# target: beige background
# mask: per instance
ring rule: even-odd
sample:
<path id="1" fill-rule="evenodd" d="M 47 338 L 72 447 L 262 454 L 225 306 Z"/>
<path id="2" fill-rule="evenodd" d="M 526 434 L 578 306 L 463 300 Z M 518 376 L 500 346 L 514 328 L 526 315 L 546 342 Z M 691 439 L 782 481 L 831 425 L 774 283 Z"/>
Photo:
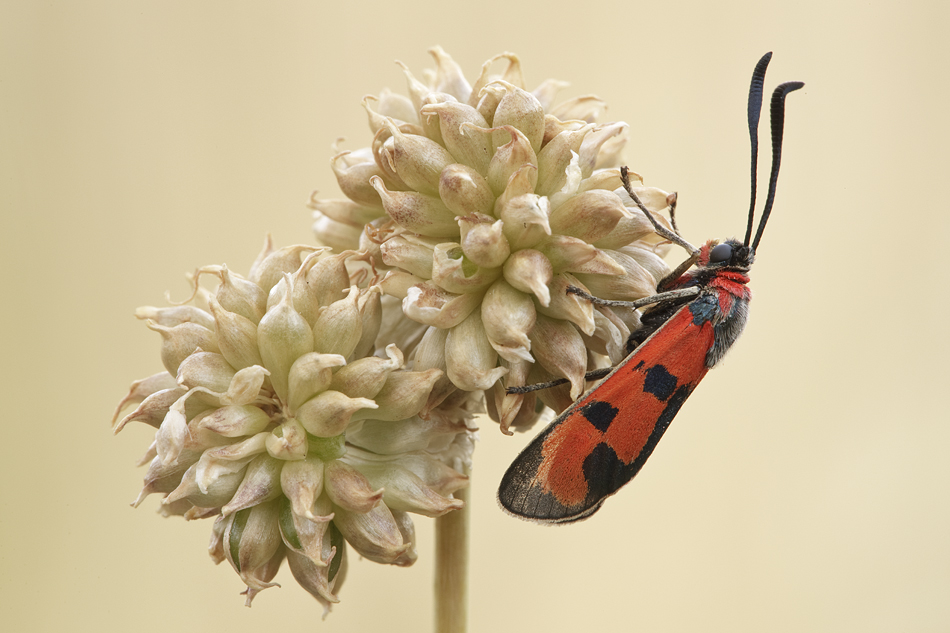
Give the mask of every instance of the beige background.
<path id="1" fill-rule="evenodd" d="M 753 318 L 741 342 L 689 401 L 641 476 L 587 523 L 549 529 L 513 520 L 498 511 L 493 496 L 501 473 L 529 436 L 507 438 L 483 423 L 473 487 L 471 622 L 472 631 L 861 631 L 945 631 L 950 629 L 950 429 L 946 403 L 948 350 L 946 281 L 948 132 L 947 2 L 691 2 L 599 2 L 361 3 L 135 2 L 5 2 L 0 7 L 0 200 L 2 204 L 2 451 L 0 459 L 0 627 L 5 631 L 312 631 L 430 631 L 432 524 L 419 519 L 420 561 L 409 570 L 356 561 L 330 618 L 282 571 L 283 588 L 262 593 L 251 610 L 242 607 L 241 582 L 228 566 L 213 567 L 205 552 L 210 525 L 158 518 L 156 497 L 131 510 L 144 471 L 132 467 L 151 439 L 144 426 L 112 437 L 107 421 L 129 382 L 159 369 L 158 337 L 131 316 L 134 307 L 185 295 L 184 272 L 213 262 L 245 271 L 268 230 L 280 245 L 311 240 L 306 201 L 312 189 L 338 195 L 328 163 L 336 136 L 359 148 L 370 141 L 359 99 L 386 86 L 405 90 L 395 58 L 418 71 L 431 65 L 426 48 L 441 43 L 474 78 L 483 59 L 508 49 L 520 54 L 530 86 L 552 76 L 572 82 L 564 97 L 595 92 L 611 104 L 607 117 L 632 123 L 626 161 L 651 184 L 680 191 L 681 226 L 691 241 L 742 233 L 748 191 L 745 95 L 752 66 L 764 51 L 775 50 L 767 86 L 797 78 L 808 86 L 789 98 L 784 166 L 775 212 L 753 272 Z"/>

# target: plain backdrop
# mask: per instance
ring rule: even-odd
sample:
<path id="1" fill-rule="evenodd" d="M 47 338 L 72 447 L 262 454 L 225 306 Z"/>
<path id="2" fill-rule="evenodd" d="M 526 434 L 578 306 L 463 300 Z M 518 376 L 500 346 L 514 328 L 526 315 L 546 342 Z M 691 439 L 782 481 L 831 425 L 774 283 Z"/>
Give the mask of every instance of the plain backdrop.
<path id="1" fill-rule="evenodd" d="M 691 242 L 743 233 L 749 185 L 745 101 L 751 69 L 764 51 L 775 51 L 766 86 L 802 79 L 807 88 L 790 96 L 777 205 L 754 267 L 752 318 L 743 338 L 689 400 L 640 476 L 589 522 L 550 529 L 514 520 L 498 510 L 493 493 L 504 469 L 531 435 L 504 436 L 483 420 L 472 485 L 471 631 L 542 631 L 950 631 L 950 416 L 947 409 L 946 245 L 950 232 L 946 199 L 949 83 L 946 1 L 642 2 L 261 2 L 4 1 L 0 7 L 0 197 L 2 224 L 0 504 L 0 627 L 5 631 L 431 631 L 432 521 L 418 518 L 420 561 L 407 570 L 354 559 L 337 608 L 321 623 L 321 608 L 282 570 L 283 588 L 267 590 L 246 610 L 237 574 L 206 556 L 211 523 L 159 518 L 157 496 L 131 510 L 144 471 L 133 466 L 151 439 L 144 425 L 113 438 L 108 419 L 131 381 L 159 370 L 159 337 L 131 316 L 135 307 L 186 295 L 185 271 L 217 262 L 245 272 L 269 230 L 279 245 L 311 241 L 308 195 L 339 196 L 329 163 L 338 136 L 352 149 L 371 140 L 360 99 L 385 87 L 406 92 L 397 58 L 418 72 L 433 65 L 426 49 L 441 44 L 474 80 L 484 59 L 507 50 L 520 54 L 529 87 L 551 77 L 571 82 L 563 98 L 596 92 L 610 104 L 605 119 L 631 123 L 625 161 L 651 185 L 680 192 L 679 225 Z"/>

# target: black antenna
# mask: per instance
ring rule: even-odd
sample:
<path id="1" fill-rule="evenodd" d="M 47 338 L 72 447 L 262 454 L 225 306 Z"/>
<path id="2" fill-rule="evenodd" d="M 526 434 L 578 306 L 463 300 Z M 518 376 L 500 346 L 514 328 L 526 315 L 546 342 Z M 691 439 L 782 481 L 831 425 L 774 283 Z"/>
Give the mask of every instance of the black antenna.
<path id="1" fill-rule="evenodd" d="M 788 82 L 780 85 L 773 91 L 771 102 L 772 163 L 767 198 L 755 239 L 752 245 L 753 252 L 757 249 L 773 205 L 780 166 L 783 136 L 785 105 L 785 99 L 788 93 L 804 87 L 804 82 Z"/>
<path id="2" fill-rule="evenodd" d="M 748 122 L 751 145 L 751 196 L 746 234 L 744 242 L 745 247 L 749 245 L 751 238 L 756 198 L 757 182 L 758 134 L 758 129 L 762 100 L 765 74 L 773 52 L 768 52 L 757 63 L 753 73 L 749 91 L 748 104 Z"/>

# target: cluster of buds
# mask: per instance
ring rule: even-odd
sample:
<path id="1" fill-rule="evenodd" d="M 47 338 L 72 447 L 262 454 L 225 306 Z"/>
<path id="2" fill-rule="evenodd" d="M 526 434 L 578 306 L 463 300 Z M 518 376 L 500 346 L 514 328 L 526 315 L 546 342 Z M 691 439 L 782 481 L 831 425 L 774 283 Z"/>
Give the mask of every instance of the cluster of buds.
<path id="1" fill-rule="evenodd" d="M 297 246 L 275 249 L 268 242 L 245 278 L 220 265 L 197 270 L 190 301 L 165 308 L 140 308 L 137 315 L 162 337 L 163 372 L 134 383 L 112 420 L 117 432 L 134 420 L 156 427 L 155 439 L 141 463 L 149 465 L 138 504 L 151 493 L 163 494 L 162 513 L 192 519 L 214 517 L 210 554 L 216 562 L 228 560 L 247 586 L 247 601 L 270 585 L 285 558 L 297 582 L 329 609 L 346 574 L 347 548 L 374 562 L 409 566 L 416 558 L 411 512 L 435 518 L 462 506 L 453 493 L 466 485 L 474 438 L 469 422 L 482 401 L 503 432 L 532 425 L 547 408 L 560 412 L 586 389 L 585 373 L 620 360 L 629 332 L 639 324 L 637 311 L 596 306 L 566 291 L 570 285 L 605 299 L 632 300 L 655 294 L 657 282 L 670 272 L 662 258 L 667 248 L 623 188 L 617 160 L 629 126 L 621 122 L 597 124 L 606 106 L 592 95 L 554 103 L 564 83 L 552 79 L 526 91 L 518 57 L 507 52 L 488 61 L 473 84 L 445 52 L 435 47 L 436 69 L 420 80 L 405 67 L 409 97 L 387 92 L 363 100 L 373 137 L 370 147 L 338 153 L 330 162 L 345 199 L 311 199 L 319 247 Z M 645 185 L 632 173 L 638 198 L 658 218 L 675 203 L 675 195 Z M 509 395 L 506 388 L 564 378 L 562 387 Z M 198 284 L 207 277 L 219 280 L 213 291 Z M 499 76 L 491 72 L 497 61 L 505 67 Z"/>
<path id="2" fill-rule="evenodd" d="M 626 140 L 627 123 L 595 123 L 605 106 L 597 97 L 583 96 L 555 105 L 555 95 L 565 84 L 551 79 L 530 92 L 525 89 L 519 59 L 509 52 L 487 61 L 474 85 L 466 80 L 457 64 L 441 48 L 434 49 L 437 68 L 423 82 L 404 67 L 410 97 L 389 93 L 363 99 L 373 137 L 371 146 L 337 155 L 330 161 L 346 200 L 312 199 L 317 240 L 337 248 L 361 248 L 388 270 L 380 285 L 385 293 L 401 300 L 404 315 L 428 328 L 414 354 L 446 372 L 434 388 L 438 394 L 487 391 L 487 409 L 503 430 L 533 424 L 542 403 L 559 412 L 584 392 L 587 371 L 620 360 L 629 331 L 638 324 L 636 312 L 594 306 L 565 290 L 572 285 L 604 299 L 632 300 L 655 294 L 657 281 L 669 272 L 652 225 L 623 190 L 617 158 Z M 634 189 L 644 204 L 657 215 L 676 200 L 665 191 L 641 186 Z M 568 379 L 564 387 L 526 394 L 507 394 L 505 389 L 555 378 Z M 499 59 L 508 63 L 500 77 L 490 73 Z"/>
<path id="3" fill-rule="evenodd" d="M 163 493 L 162 513 L 193 519 L 215 517 L 210 553 L 216 563 L 227 559 L 247 586 L 247 602 L 269 585 L 285 557 L 297 582 L 328 608 L 345 575 L 347 543 L 369 561 L 405 566 L 416 560 L 413 524 L 408 512 L 436 517 L 463 505 L 451 494 L 466 485 L 472 444 L 465 401 L 449 398 L 419 417 L 442 373 L 440 369 L 406 370 L 402 351 L 392 343 L 377 351 L 376 343 L 383 317 L 379 285 L 354 285 L 345 263 L 354 253 L 327 254 L 326 249 L 299 245 L 274 250 L 269 241 L 246 278 L 222 266 L 201 267 L 193 277 L 195 294 L 187 303 L 164 308 L 144 307 L 136 312 L 162 339 L 161 356 L 165 371 L 134 383 L 115 413 L 116 432 L 135 420 L 156 427 L 155 439 L 142 462 L 149 464 L 143 489 L 134 506 L 151 493 Z M 217 288 L 210 292 L 197 284 L 205 276 L 218 278 Z M 119 420 L 122 409 L 134 404 L 136 409 Z M 352 276 L 366 278 L 365 270 Z"/>

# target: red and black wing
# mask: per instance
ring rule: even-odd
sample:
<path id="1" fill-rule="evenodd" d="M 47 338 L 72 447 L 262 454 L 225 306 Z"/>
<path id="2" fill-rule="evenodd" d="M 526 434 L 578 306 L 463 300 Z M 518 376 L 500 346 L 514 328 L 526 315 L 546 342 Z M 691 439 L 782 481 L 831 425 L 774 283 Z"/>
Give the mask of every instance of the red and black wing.
<path id="1" fill-rule="evenodd" d="M 638 473 L 685 400 L 707 372 L 706 355 L 714 342 L 714 329 L 708 319 L 694 315 L 690 303 L 680 309 L 660 328 L 615 369 L 597 388 L 589 392 L 567 409 L 524 449 L 505 473 L 498 494 L 499 502 L 505 510 L 519 517 L 546 523 L 567 523 L 583 519 L 594 513 L 608 496 L 612 495 Z"/>

